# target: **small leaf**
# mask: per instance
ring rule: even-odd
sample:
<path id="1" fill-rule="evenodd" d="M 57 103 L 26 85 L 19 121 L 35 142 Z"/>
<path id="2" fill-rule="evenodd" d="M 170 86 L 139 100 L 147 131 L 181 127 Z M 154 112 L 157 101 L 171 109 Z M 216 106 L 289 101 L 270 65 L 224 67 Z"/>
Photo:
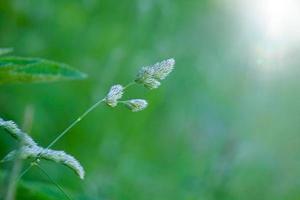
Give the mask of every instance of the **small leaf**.
<path id="1" fill-rule="evenodd" d="M 0 56 L 6 54 L 11 53 L 13 50 L 13 48 L 0 48 Z"/>
<path id="2" fill-rule="evenodd" d="M 41 82 L 58 81 L 62 80 L 81 79 L 86 78 L 85 74 L 78 71 L 69 67 L 68 65 L 39 58 L 34 58 L 12 57 L 0 57 L 0 84 L 7 83 L 24 83 Z"/>

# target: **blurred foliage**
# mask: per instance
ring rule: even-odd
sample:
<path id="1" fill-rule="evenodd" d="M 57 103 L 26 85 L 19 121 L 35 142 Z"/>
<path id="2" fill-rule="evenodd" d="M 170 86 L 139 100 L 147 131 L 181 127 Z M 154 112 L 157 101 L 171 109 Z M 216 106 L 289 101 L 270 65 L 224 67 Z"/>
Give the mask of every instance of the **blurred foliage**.
<path id="1" fill-rule="evenodd" d="M 13 51 L 13 49 L 11 48 L 0 48 L 0 55 L 4 55 L 9 53 Z"/>
<path id="2" fill-rule="evenodd" d="M 140 67 L 172 56 L 177 60 L 176 69 L 158 90 L 153 92 L 134 86 L 127 95 L 133 97 L 145 96 L 149 101 L 149 108 L 140 113 L 132 113 L 121 107 L 114 109 L 100 107 L 92 113 L 58 143 L 54 148 L 65 150 L 78 158 L 87 170 L 87 178 L 82 182 L 65 168 L 47 162 L 43 162 L 49 174 L 70 193 L 81 194 L 82 198 L 101 199 L 178 200 L 247 199 L 295 200 L 300 198 L 299 186 L 300 162 L 299 156 L 300 128 L 299 60 L 297 56 L 300 46 L 295 44 L 285 54 L 271 58 L 262 54 L 270 47 L 273 51 L 277 46 L 266 45 L 263 33 L 251 25 L 252 20 L 237 16 L 240 9 L 234 6 L 235 0 L 188 0 L 139 0 L 127 1 L 105 0 L 42 1 L 32 0 L 2 0 L 0 4 L 0 46 L 13 47 L 16 55 L 41 57 L 69 64 L 80 71 L 86 72 L 89 76 L 87 80 L 46 84 L 12 85 L 1 86 L 0 99 L 1 116 L 22 124 L 24 111 L 27 106 L 33 106 L 35 111 L 32 135 L 41 145 L 46 146 L 68 125 L 90 105 L 105 95 L 111 85 L 117 83 L 124 84 L 131 81 Z M 4 156 L 15 145 L 9 137 L 1 133 L 0 146 L 0 156 Z M 26 181 L 47 181 L 35 168 L 22 179 Z M 11 165 L 6 164 L 0 170 L 10 169 Z M 19 193 L 18 199 L 27 199 Z"/>
<path id="3" fill-rule="evenodd" d="M 66 197 L 61 192 L 57 190 L 56 186 L 50 183 L 47 183 L 43 181 L 36 182 L 38 181 L 23 181 L 21 180 L 18 185 L 18 188 L 17 195 L 16 199 L 33 200 L 46 200 L 61 199 L 65 199 Z M 4 177 L 8 175 L 5 173 L 1 173 L 0 176 L 0 180 L 3 181 Z M 77 195 L 75 199 L 78 199 Z M 42 172 L 41 175 L 43 175 Z M 3 192 L 2 189 L 1 192 Z M 73 198 L 73 197 L 74 196 L 70 197 Z"/>
<path id="4" fill-rule="evenodd" d="M 55 81 L 73 79 L 82 79 L 86 77 L 86 75 L 80 72 L 74 70 L 65 64 L 59 63 L 38 58 L 33 58 L 11 57 L 0 57 L 0 84 L 7 83 L 23 83 L 42 82 Z"/>

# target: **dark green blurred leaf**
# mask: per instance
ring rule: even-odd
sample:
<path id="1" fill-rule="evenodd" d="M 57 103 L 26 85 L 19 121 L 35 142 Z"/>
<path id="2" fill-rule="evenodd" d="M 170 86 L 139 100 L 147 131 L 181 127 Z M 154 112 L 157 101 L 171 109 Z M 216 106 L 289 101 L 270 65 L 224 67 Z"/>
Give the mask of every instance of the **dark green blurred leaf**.
<path id="1" fill-rule="evenodd" d="M 60 192 L 56 186 L 52 184 L 48 183 L 33 181 L 35 182 L 25 181 L 21 181 L 19 184 L 17 192 L 17 199 L 28 200 L 63 200 L 67 199 L 62 192 Z M 75 194 L 69 191 L 65 188 L 64 187 L 64 191 L 73 199 L 88 200 L 90 200 L 90 198 L 82 196 L 79 197 L 78 194 Z"/>
<path id="2" fill-rule="evenodd" d="M 27 83 L 36 82 L 44 82 L 65 80 L 76 79 L 82 79 L 86 77 L 86 75 L 80 72 L 69 67 L 68 65 L 47 60 L 38 58 L 33 58 L 11 57 L 2 57 L 0 60 L 0 84 L 7 83 L 22 83 L 29 82 Z"/>
<path id="3" fill-rule="evenodd" d="M 62 199 L 66 199 L 62 193 L 60 193 L 56 187 L 50 184 L 43 183 L 39 182 L 23 182 L 19 184 L 18 189 L 17 195 L 17 199 L 32 200 L 32 199 L 37 200 L 51 200 Z"/>
<path id="4" fill-rule="evenodd" d="M 13 51 L 13 48 L 0 48 L 0 55 L 2 55 L 10 53 Z"/>
<path id="5" fill-rule="evenodd" d="M 60 199 L 62 200 L 67 199 L 66 198 L 62 192 L 60 192 L 56 186 L 50 183 L 34 181 L 28 181 L 20 180 L 18 184 L 17 193 L 16 199 L 29 200 L 55 200 Z M 0 183 L 4 183 L 4 177 L 8 175 L 6 171 L 0 171 Z M 65 188 L 64 187 L 64 191 L 68 193 L 72 198 L 77 199 L 78 199 L 78 194 L 75 194 Z M 2 200 L 3 196 L 2 196 L 4 191 L 3 191 L 0 186 L 0 200 Z M 84 200 L 88 200 L 88 198 L 86 197 L 82 197 L 81 195 L 80 199 Z"/>

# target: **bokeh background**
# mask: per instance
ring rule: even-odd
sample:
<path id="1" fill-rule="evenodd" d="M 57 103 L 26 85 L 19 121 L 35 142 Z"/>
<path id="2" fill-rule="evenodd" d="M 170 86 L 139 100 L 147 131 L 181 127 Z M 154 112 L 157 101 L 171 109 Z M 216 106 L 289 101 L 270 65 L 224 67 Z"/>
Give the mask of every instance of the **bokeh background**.
<path id="1" fill-rule="evenodd" d="M 127 200 L 137 199 L 142 200 L 224 200 L 282 199 L 289 200 L 300 199 L 300 105 L 299 80 L 300 48 L 300 3 L 296 0 L 136 0 L 128 1 L 106 0 L 42 0 L 0 0 L 0 47 L 14 47 L 14 55 L 45 58 L 66 63 L 90 75 L 87 80 L 55 83 L 0 85 L 0 116 L 23 124 L 28 112 L 32 119 L 32 127 L 30 133 L 41 145 L 46 146 L 69 124 L 94 102 L 103 97 L 111 85 L 117 83 L 125 84 L 131 81 L 140 67 L 171 57 L 176 59 L 176 69 L 157 90 L 149 91 L 141 87 L 132 87 L 125 98 L 146 98 L 150 104 L 144 112 L 133 113 L 121 106 L 114 109 L 103 106 L 99 107 L 53 147 L 72 154 L 80 160 L 87 172 L 85 181 L 80 181 L 69 169 L 43 160 L 42 165 L 56 182 L 60 184 L 74 199 Z M 54 199 L 55 194 L 44 193 L 39 184 L 49 184 L 48 179 L 34 167 L 21 181 L 28 187 L 19 189 L 17 199 Z M 1 157 L 18 145 L 1 130 L 0 149 Z M 2 174 L 11 168 L 11 164 L 1 164 Z"/>

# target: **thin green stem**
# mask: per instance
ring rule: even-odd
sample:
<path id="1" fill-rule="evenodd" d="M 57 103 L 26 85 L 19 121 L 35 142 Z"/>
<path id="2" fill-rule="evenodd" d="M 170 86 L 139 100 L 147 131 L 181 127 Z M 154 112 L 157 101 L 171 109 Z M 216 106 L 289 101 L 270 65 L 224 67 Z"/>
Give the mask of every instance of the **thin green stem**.
<path id="1" fill-rule="evenodd" d="M 94 104 L 81 115 L 72 123 L 62 132 L 45 148 L 48 149 L 50 148 L 59 140 L 71 129 L 78 123 L 87 115 L 99 105 L 103 102 L 105 101 L 105 97 Z M 23 176 L 31 169 L 32 165 L 29 166 L 29 167 L 24 170 L 18 178 L 17 180 L 18 180 Z M 124 90 L 136 84 L 133 80 L 132 82 L 128 83 L 124 88 Z M 37 159 L 38 160 L 40 157 L 41 156 L 37 156 L 32 162 L 33 165 Z"/>
<path id="2" fill-rule="evenodd" d="M 51 177 L 40 165 L 36 163 L 34 166 L 35 166 L 41 170 L 54 185 L 65 195 L 67 199 L 72 200 L 72 199 L 64 190 L 59 184 L 54 181 Z"/>
<path id="3" fill-rule="evenodd" d="M 51 147 L 59 140 L 72 128 L 78 123 L 88 114 L 93 110 L 106 99 L 102 99 L 100 100 L 94 104 L 88 109 L 79 117 L 69 126 L 60 134 L 45 148 L 48 149 Z"/>
<path id="4" fill-rule="evenodd" d="M 33 165 L 32 164 L 30 165 L 17 177 L 16 181 L 18 181 L 31 169 Z"/>
<path id="5" fill-rule="evenodd" d="M 22 164 L 21 153 L 19 149 L 18 152 L 13 164 L 11 172 L 7 185 L 7 191 L 5 200 L 14 200 L 16 195 L 17 179 L 22 168 Z M 31 132 L 30 131 L 32 127 L 34 115 L 34 110 L 33 106 L 29 105 L 27 105 L 24 114 L 23 130 L 24 129 L 29 132 Z M 18 148 L 21 149 L 22 147 L 24 142 L 22 140 Z"/>
<path id="6" fill-rule="evenodd" d="M 93 110 L 100 104 L 104 101 L 105 101 L 105 98 L 104 98 L 100 100 L 93 105 L 87 110 L 79 117 L 68 127 L 51 142 L 46 148 L 47 149 L 49 149 L 51 147 L 60 139 L 72 128 L 78 123 L 88 114 Z M 124 90 L 135 84 L 137 84 L 133 81 L 129 83 L 124 87 Z"/>
<path id="7" fill-rule="evenodd" d="M 7 191 L 6 195 L 5 200 L 13 200 L 15 199 L 17 183 L 16 181 L 16 177 L 18 177 L 18 175 L 22 167 L 22 161 L 19 157 L 19 154 L 18 156 L 15 160 L 13 165 L 12 168 L 8 183 L 7 184 Z"/>
<path id="8" fill-rule="evenodd" d="M 46 148 L 47 149 L 49 149 L 51 147 L 60 139 L 71 129 L 78 123 L 88 114 L 93 110 L 105 100 L 105 98 L 100 100 L 94 104 L 81 115 L 70 125 L 54 139 Z M 37 156 L 31 163 L 31 165 L 29 166 L 21 173 L 17 179 L 17 181 L 23 177 L 32 167 L 35 162 L 41 157 L 39 156 Z"/>
<path id="9" fill-rule="evenodd" d="M 124 87 L 124 90 L 136 84 L 136 83 L 137 82 L 133 81 L 129 83 Z"/>

